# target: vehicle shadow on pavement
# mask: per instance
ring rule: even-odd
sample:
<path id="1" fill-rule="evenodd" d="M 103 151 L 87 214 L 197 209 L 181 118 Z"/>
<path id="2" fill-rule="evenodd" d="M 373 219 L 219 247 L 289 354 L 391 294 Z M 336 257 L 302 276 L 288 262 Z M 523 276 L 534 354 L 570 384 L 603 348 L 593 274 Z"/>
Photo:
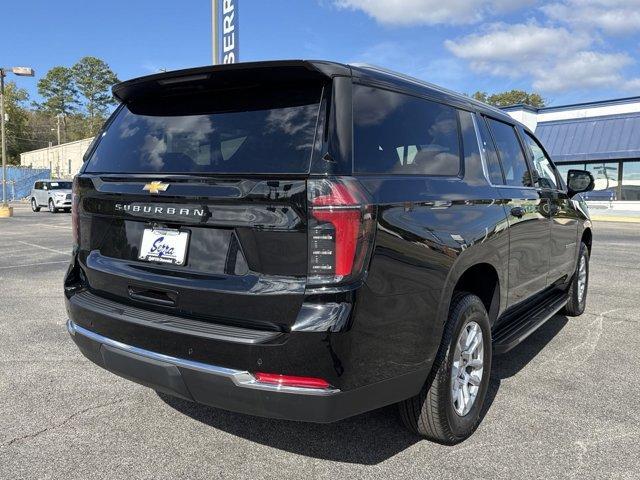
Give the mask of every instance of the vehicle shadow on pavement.
<path id="1" fill-rule="evenodd" d="M 400 423 L 397 407 L 393 405 L 331 424 L 317 424 L 268 419 L 230 412 L 190 402 L 158 392 L 159 397 L 169 406 L 186 415 L 209 426 L 263 445 L 304 456 L 334 461 L 370 465 L 375 465 L 388 459 L 422 440 L 405 430 Z M 487 398 L 481 414 L 483 418 L 489 410 L 498 392 L 501 380 L 513 376 L 524 367 L 557 335 L 567 322 L 566 316 L 555 316 L 514 350 L 494 359 Z"/>
<path id="2" fill-rule="evenodd" d="M 403 451 L 421 439 L 407 431 L 399 424 L 399 416 L 395 405 L 390 406 L 330 424 L 318 424 L 270 419 L 230 412 L 190 402 L 158 392 L 159 397 L 170 406 L 182 413 L 215 428 L 259 444 L 304 456 L 334 461 L 370 465 L 378 464 Z"/>
<path id="3" fill-rule="evenodd" d="M 567 317 L 563 315 L 555 315 L 534 332 L 525 340 L 508 353 L 494 357 L 492 368 L 492 380 L 508 378 L 515 375 L 521 370 L 542 351 L 553 338 L 556 337 L 569 321 Z"/>
<path id="4" fill-rule="evenodd" d="M 560 333 L 560 332 L 568 322 L 567 316 L 562 315 L 555 315 L 533 333 L 524 341 L 506 354 L 495 356 L 493 360 L 490 382 L 481 417 L 483 420 L 489 410 L 498 392 L 502 380 L 514 376 L 519 372 L 540 353 L 554 337 Z"/>

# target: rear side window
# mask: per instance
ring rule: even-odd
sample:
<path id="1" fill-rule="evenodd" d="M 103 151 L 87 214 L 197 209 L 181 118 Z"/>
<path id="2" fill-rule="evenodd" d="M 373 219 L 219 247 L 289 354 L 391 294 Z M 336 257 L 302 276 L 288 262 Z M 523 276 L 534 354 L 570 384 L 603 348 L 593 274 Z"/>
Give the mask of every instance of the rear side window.
<path id="1" fill-rule="evenodd" d="M 502 185 L 504 182 L 502 171 L 494 143 L 485 121 L 483 118 L 479 117 L 477 122 L 481 139 L 481 143 L 489 177 L 490 182 L 494 185 Z"/>
<path id="2" fill-rule="evenodd" d="M 530 175 L 524 154 L 520 143 L 516 135 L 516 131 L 512 126 L 502 122 L 491 119 L 488 120 L 498 152 L 498 155 L 501 162 L 506 184 L 513 186 L 532 186 Z"/>
<path id="3" fill-rule="evenodd" d="M 93 173 L 305 173 L 309 170 L 323 86 L 285 86 L 277 89 L 256 88 L 186 95 L 170 98 L 152 99 L 123 106 L 106 130 L 89 160 L 85 172 Z"/>
<path id="4" fill-rule="evenodd" d="M 354 88 L 353 112 L 354 118 L 354 147 L 355 169 L 357 173 L 439 175 L 454 176 L 459 174 L 461 162 L 460 155 L 460 139 L 457 112 L 453 107 L 399 93 L 356 84 Z"/>

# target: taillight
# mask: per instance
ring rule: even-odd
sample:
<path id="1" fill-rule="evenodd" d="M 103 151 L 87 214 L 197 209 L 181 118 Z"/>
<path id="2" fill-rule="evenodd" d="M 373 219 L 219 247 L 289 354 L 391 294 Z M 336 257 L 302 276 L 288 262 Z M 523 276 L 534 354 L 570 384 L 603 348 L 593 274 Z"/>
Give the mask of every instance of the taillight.
<path id="1" fill-rule="evenodd" d="M 325 380 L 321 378 L 294 376 L 270 373 L 257 372 L 252 375 L 254 375 L 256 382 L 266 384 L 289 387 L 323 389 L 328 389 L 331 385 Z"/>
<path id="2" fill-rule="evenodd" d="M 72 229 L 73 245 L 75 246 L 79 244 L 79 215 L 78 211 L 79 197 L 78 193 L 79 189 L 77 176 L 73 181 L 72 190 L 72 212 L 71 216 L 72 222 Z"/>
<path id="3" fill-rule="evenodd" d="M 346 282 L 359 278 L 364 272 L 373 243 L 374 227 L 374 209 L 367 194 L 357 180 L 349 177 L 338 177 L 334 178 L 308 180 L 309 202 L 309 230 L 308 234 L 309 252 L 308 280 L 310 284 L 320 284 Z"/>

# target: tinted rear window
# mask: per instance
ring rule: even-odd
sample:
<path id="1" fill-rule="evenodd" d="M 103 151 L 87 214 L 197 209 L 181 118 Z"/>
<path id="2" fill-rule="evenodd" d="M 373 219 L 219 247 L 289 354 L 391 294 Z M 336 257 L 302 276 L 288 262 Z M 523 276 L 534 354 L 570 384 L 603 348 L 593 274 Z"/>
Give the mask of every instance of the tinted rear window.
<path id="1" fill-rule="evenodd" d="M 313 146 L 322 90 L 322 86 L 306 87 L 295 86 L 272 90 L 234 90 L 149 100 L 123 106 L 107 129 L 90 158 L 85 171 L 91 173 L 301 173 L 308 172 Z"/>
<path id="2" fill-rule="evenodd" d="M 460 172 L 460 139 L 456 108 L 400 93 L 359 85 L 354 88 L 354 144 L 355 170 L 360 173 L 381 173 L 404 174 L 443 175 L 455 176 Z"/>
<path id="3" fill-rule="evenodd" d="M 502 171 L 496 149 L 484 118 L 479 118 L 477 123 L 479 128 L 482 141 L 482 145 L 485 156 L 489 178 L 489 179 L 493 185 L 502 185 L 504 182 Z"/>

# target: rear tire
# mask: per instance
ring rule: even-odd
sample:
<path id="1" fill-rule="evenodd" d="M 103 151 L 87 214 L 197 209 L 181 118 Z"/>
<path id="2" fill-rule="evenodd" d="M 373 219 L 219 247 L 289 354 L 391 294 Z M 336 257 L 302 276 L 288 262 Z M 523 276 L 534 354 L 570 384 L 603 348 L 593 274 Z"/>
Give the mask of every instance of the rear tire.
<path id="1" fill-rule="evenodd" d="M 54 214 L 58 212 L 58 210 L 55 206 L 52 199 L 49 199 L 48 206 L 48 208 L 49 212 Z"/>
<path id="2" fill-rule="evenodd" d="M 589 269 L 589 252 L 587 246 L 581 242 L 577 266 L 568 291 L 568 300 L 563 312 L 569 316 L 578 316 L 582 314 L 586 307 L 586 303 L 588 287 Z"/>
<path id="3" fill-rule="evenodd" d="M 442 342 L 430 374 L 420 393 L 414 397 L 404 401 L 399 404 L 401 418 L 406 427 L 413 432 L 425 438 L 444 444 L 455 444 L 469 437 L 478 426 L 489 383 L 492 357 L 491 330 L 487 313 L 483 303 L 477 296 L 465 292 L 455 293 L 451 303 L 449 316 L 445 329 Z M 481 343 L 472 349 L 478 335 Z M 471 333 L 472 329 L 475 333 L 475 338 Z M 465 404 L 465 395 L 469 402 Z"/>
<path id="4" fill-rule="evenodd" d="M 35 198 L 32 198 L 31 201 L 31 208 L 33 212 L 38 212 L 40 211 L 40 207 L 38 206 Z"/>

